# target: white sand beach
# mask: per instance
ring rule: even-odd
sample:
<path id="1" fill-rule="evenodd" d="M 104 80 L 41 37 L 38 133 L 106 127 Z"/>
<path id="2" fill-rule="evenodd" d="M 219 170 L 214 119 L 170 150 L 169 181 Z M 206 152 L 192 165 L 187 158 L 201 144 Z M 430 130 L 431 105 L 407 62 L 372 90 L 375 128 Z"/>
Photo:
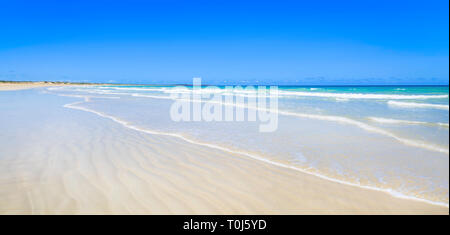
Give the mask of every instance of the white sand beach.
<path id="1" fill-rule="evenodd" d="M 51 83 L 39 82 L 0 82 L 0 91 L 11 90 L 20 90 L 33 88 L 42 87 L 55 86 L 55 85 Z M 58 85 L 61 86 L 61 84 Z"/>
<path id="2" fill-rule="evenodd" d="M 309 174 L 263 162 L 245 156 L 191 143 L 175 137 L 149 134 L 127 128 L 117 122 L 93 113 L 64 107 L 65 104 L 77 102 L 79 98 L 57 96 L 43 93 L 43 88 L 19 91 L 4 91 L 0 96 L 0 214 L 449 214 L 448 207 L 437 205 L 415 200 L 398 198 L 384 192 L 337 183 Z"/>
<path id="3" fill-rule="evenodd" d="M 91 84 L 83 84 L 79 83 L 79 84 L 75 83 L 63 82 L 16 82 L 4 81 L 0 81 L 0 91 L 7 91 L 20 90 L 36 88 L 43 87 L 52 87 L 71 86 L 75 85 L 80 86 L 88 86 Z"/>

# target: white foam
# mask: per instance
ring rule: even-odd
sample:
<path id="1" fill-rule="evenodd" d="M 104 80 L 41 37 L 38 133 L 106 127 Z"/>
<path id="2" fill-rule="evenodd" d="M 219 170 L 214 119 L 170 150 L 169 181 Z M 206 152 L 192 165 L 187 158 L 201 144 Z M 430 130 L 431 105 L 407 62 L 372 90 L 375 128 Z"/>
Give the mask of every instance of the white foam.
<path id="1" fill-rule="evenodd" d="M 383 129 L 371 126 L 365 123 L 348 118 L 344 117 L 336 116 L 331 116 L 308 114 L 296 113 L 280 111 L 279 113 L 281 114 L 306 118 L 310 118 L 320 120 L 332 121 L 337 122 L 353 125 L 370 132 L 379 134 L 390 137 L 406 145 L 414 147 L 422 148 L 427 150 L 439 152 L 449 154 L 449 149 L 447 148 L 432 144 L 400 137 L 390 132 Z"/>
<path id="2" fill-rule="evenodd" d="M 427 99 L 444 98 L 448 98 L 448 95 L 405 95 L 383 94 L 373 94 L 351 93 L 332 93 L 314 92 L 310 92 L 288 91 L 282 91 L 281 89 L 280 94 L 283 95 L 299 96 L 312 97 L 335 98 L 354 99 Z"/>
<path id="3" fill-rule="evenodd" d="M 426 122 L 418 121 L 404 120 L 394 119 L 375 117 L 369 117 L 368 119 L 374 122 L 382 123 L 387 124 L 400 124 L 419 125 L 427 125 L 440 126 L 449 127 L 449 124 L 447 123 L 440 123 Z"/>
<path id="4" fill-rule="evenodd" d="M 95 96 L 79 95 L 63 94 L 58 94 L 58 96 L 68 97 L 81 98 L 88 98 L 88 99 L 93 98 L 97 98 L 114 99 L 120 99 L 120 97 L 103 96 Z"/>
<path id="5" fill-rule="evenodd" d="M 442 126 L 449 128 L 449 123 L 437 123 L 437 125 Z"/>
<path id="6" fill-rule="evenodd" d="M 404 120 L 392 119 L 385 118 L 373 117 L 369 117 L 368 119 L 372 121 L 380 123 L 393 124 L 412 124 L 423 125 L 428 124 L 427 122 L 415 121 Z"/>
<path id="7" fill-rule="evenodd" d="M 388 105 L 393 106 L 405 108 L 428 108 L 445 110 L 449 110 L 449 105 L 432 104 L 424 103 L 406 102 L 392 101 L 388 101 Z"/>
<path id="8" fill-rule="evenodd" d="M 241 151 L 234 150 L 214 144 L 201 142 L 186 137 L 180 134 L 163 132 L 145 129 L 131 124 L 116 117 L 83 107 L 77 106 L 75 105 L 91 101 L 86 97 L 84 101 L 76 102 L 64 105 L 64 107 L 74 109 L 81 110 L 87 112 L 93 113 L 99 116 L 110 119 L 117 123 L 118 123 L 127 128 L 141 132 L 154 135 L 161 135 L 175 137 L 183 140 L 189 143 L 193 144 L 207 147 L 235 154 L 241 155 L 276 166 L 297 171 L 315 176 L 329 181 L 351 186 L 360 187 L 360 188 L 384 192 L 389 194 L 395 197 L 400 198 L 418 201 L 426 203 L 440 206 L 449 207 L 448 203 L 431 201 L 426 199 L 409 196 L 391 189 L 377 188 L 378 187 L 368 186 L 362 185 L 357 183 L 353 183 L 333 178 L 320 174 L 311 172 L 292 165 L 289 165 L 267 159 L 263 157 L 245 152 Z"/>
<path id="9" fill-rule="evenodd" d="M 147 95 L 132 93 L 134 94 L 131 94 L 132 96 L 137 97 L 139 97 L 152 98 L 157 99 L 165 99 L 174 100 L 173 98 L 164 96 L 159 96 Z"/>
<path id="10" fill-rule="evenodd" d="M 279 90 L 279 96 L 289 96 L 312 97 L 332 98 L 349 99 L 397 99 L 401 100 L 416 99 L 427 99 L 448 98 L 448 95 L 412 95 L 390 94 L 374 94 L 352 93 L 341 93 L 319 92 L 311 92 L 295 91 Z M 166 87 L 162 88 L 153 88 L 121 87 L 104 87 L 110 89 L 122 90 L 139 91 L 156 91 L 166 93 L 200 93 L 204 94 L 211 93 L 223 93 L 232 91 L 233 93 L 240 94 L 254 94 L 258 92 L 257 89 L 253 90 L 238 90 L 232 89 L 210 88 L 204 88 L 196 90 L 191 89 L 186 87 L 184 88 L 176 87 L 178 88 L 170 88 Z M 311 91 L 317 90 L 319 88 L 310 88 Z"/>
<path id="11" fill-rule="evenodd" d="M 138 91 L 164 91 L 167 89 L 165 88 L 141 88 L 125 87 L 107 87 L 109 88 L 117 90 L 121 90 Z"/>

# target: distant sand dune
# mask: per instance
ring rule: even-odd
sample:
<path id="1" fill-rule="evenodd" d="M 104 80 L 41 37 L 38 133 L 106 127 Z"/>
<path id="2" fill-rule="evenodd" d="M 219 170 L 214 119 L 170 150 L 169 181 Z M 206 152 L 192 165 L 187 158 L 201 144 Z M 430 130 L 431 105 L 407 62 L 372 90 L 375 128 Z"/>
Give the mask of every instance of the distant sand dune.
<path id="1" fill-rule="evenodd" d="M 55 85 L 49 83 L 39 82 L 20 82 L 14 83 L 4 82 L 0 82 L 0 91 L 5 90 L 18 90 L 34 88 L 40 87 L 55 86 Z"/>
<path id="2" fill-rule="evenodd" d="M 0 91 L 17 90 L 21 90 L 35 88 L 43 87 L 60 86 L 64 86 L 83 85 L 97 85 L 95 84 L 89 84 L 62 82 L 10 82 L 0 81 Z"/>

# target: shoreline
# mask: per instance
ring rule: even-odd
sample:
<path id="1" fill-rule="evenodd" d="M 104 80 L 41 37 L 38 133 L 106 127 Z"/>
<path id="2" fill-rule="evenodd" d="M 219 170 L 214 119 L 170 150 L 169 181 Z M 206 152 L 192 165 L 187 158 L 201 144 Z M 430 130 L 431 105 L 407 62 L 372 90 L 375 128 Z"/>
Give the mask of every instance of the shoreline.
<path id="1" fill-rule="evenodd" d="M 47 126 L 47 128 L 36 129 L 34 142 L 26 133 L 22 136 L 13 129 L 11 133 L 19 136 L 20 146 L 5 144 L 4 153 L 6 162 L 0 163 L 0 184 L 5 185 L 0 191 L 0 213 L 51 214 L 57 213 L 72 214 L 115 214 L 127 213 L 150 214 L 311 214 L 448 214 L 448 206 L 431 203 L 413 198 L 402 198 L 385 191 L 340 182 L 296 169 L 284 164 L 261 159 L 245 152 L 238 152 L 207 143 L 196 144 L 191 140 L 175 134 L 161 134 L 129 124 L 112 116 L 80 106 L 84 102 L 67 97 L 63 98 L 52 95 L 38 95 L 31 92 L 27 95 L 38 99 L 44 97 L 59 104 L 39 102 L 39 109 L 43 109 L 41 115 L 34 113 L 33 109 L 22 109 L 34 119 L 23 117 L 30 126 Z M 16 98 L 15 102 L 24 105 L 34 105 Z M 52 113 L 53 119 L 47 120 L 47 113 Z M 14 110 L 5 110 L 5 114 L 14 113 Z M 24 143 L 28 148 L 20 148 Z M 56 136 L 53 127 L 59 132 Z M 1 202 L 11 202 L 11 206 L 7 204 Z M 21 120 L 10 120 L 14 123 Z"/>
<path id="2" fill-rule="evenodd" d="M 415 197 L 407 195 L 388 189 L 379 188 L 371 186 L 366 186 L 353 183 L 333 178 L 320 174 L 315 173 L 290 165 L 270 160 L 266 158 L 249 153 L 245 151 L 228 149 L 228 148 L 213 144 L 200 142 L 188 138 L 182 135 L 173 133 L 168 133 L 157 131 L 144 129 L 133 125 L 112 116 L 86 108 L 75 106 L 78 104 L 89 102 L 85 96 L 84 101 L 82 101 L 66 104 L 63 107 L 88 112 L 113 121 L 129 129 L 152 135 L 159 135 L 173 137 L 187 142 L 191 144 L 219 150 L 233 154 L 239 155 L 251 159 L 269 164 L 276 167 L 292 170 L 308 175 L 320 178 L 320 179 L 339 184 L 377 192 L 381 192 L 395 198 L 414 201 L 422 203 L 430 204 L 430 205 L 443 207 L 448 209 L 449 207 L 448 203 L 431 201 L 431 200 Z"/>

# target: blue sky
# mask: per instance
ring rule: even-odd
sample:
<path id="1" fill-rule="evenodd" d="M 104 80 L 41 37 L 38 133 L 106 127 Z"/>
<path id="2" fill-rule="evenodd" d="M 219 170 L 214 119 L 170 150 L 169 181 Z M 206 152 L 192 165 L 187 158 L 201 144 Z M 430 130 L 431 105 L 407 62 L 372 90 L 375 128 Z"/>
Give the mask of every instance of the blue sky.
<path id="1" fill-rule="evenodd" d="M 291 85 L 398 84 L 448 84 L 449 72 L 449 2 L 445 1 L 308 1 L 169 1 L 44 1 L 0 0 L 0 80 L 43 80 L 166 84 L 175 83 L 190 83 L 193 77 L 202 77 L 205 84 L 287 84 Z"/>

